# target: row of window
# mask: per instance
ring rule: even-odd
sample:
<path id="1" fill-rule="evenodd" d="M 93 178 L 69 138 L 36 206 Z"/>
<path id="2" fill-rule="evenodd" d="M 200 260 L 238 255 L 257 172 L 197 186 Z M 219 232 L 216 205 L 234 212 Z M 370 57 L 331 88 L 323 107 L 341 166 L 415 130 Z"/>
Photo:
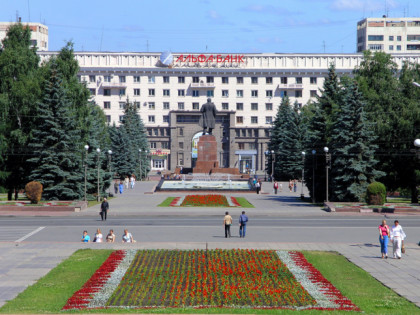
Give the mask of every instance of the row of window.
<path id="1" fill-rule="evenodd" d="M 87 78 L 90 83 L 95 83 L 102 80 L 102 77 L 104 82 L 111 83 L 113 79 L 113 75 L 95 76 L 97 75 L 90 75 L 87 77 L 83 76 L 79 76 L 79 81 L 86 81 Z M 194 76 L 192 79 L 192 83 L 214 83 L 215 77 L 213 76 L 207 76 L 204 78 L 206 79 Z M 118 83 L 127 83 L 127 76 L 121 74 L 118 78 Z M 156 83 L 156 76 L 147 76 L 147 83 L 152 84 Z M 141 76 L 136 75 L 132 77 L 132 83 L 141 83 Z M 261 78 L 259 77 L 250 77 L 251 84 L 258 84 Z M 221 84 L 229 84 L 229 79 L 233 79 L 230 77 L 221 77 Z M 280 82 L 283 84 L 287 84 L 290 77 L 280 77 Z M 244 84 L 244 77 L 236 77 L 236 84 Z M 265 77 L 265 84 L 273 84 L 273 77 Z M 177 78 L 180 85 L 186 82 L 184 76 L 178 76 Z M 170 84 L 170 76 L 163 76 L 163 83 Z M 295 84 L 302 84 L 302 77 L 295 77 Z M 317 84 L 317 77 L 310 77 L 310 84 Z"/>
<path id="2" fill-rule="evenodd" d="M 383 41 L 384 39 L 384 35 L 368 35 L 368 41 Z M 407 35 L 407 41 L 420 41 L 420 35 Z M 401 40 L 402 42 L 402 36 L 395 36 L 391 35 L 387 37 L 389 41 L 393 41 L 395 40 L 400 42 Z"/>

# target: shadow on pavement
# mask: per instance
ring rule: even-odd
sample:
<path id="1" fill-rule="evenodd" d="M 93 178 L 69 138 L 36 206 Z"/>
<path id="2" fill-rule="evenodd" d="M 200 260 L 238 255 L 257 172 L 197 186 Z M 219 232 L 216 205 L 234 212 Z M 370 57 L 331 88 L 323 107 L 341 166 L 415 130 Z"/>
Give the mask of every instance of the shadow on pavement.
<path id="1" fill-rule="evenodd" d="M 301 200 L 300 197 L 296 196 L 289 196 L 273 195 L 269 195 L 271 196 L 266 196 L 265 199 L 271 201 L 275 202 L 284 203 L 286 207 L 287 206 L 302 207 L 319 207 L 319 205 L 314 205 L 310 203 Z"/>

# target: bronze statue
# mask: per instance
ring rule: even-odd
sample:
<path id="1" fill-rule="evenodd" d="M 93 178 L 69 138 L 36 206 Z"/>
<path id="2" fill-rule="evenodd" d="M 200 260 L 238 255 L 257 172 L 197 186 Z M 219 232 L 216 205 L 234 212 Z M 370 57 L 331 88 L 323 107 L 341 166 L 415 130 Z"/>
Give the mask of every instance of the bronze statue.
<path id="1" fill-rule="evenodd" d="M 211 98 L 207 98 L 207 103 L 203 104 L 200 110 L 202 114 L 199 121 L 199 125 L 203 128 L 203 135 L 207 133 L 205 129 L 208 129 L 208 134 L 212 135 L 212 131 L 215 127 L 216 108 L 214 103 L 212 101 L 211 103 Z"/>

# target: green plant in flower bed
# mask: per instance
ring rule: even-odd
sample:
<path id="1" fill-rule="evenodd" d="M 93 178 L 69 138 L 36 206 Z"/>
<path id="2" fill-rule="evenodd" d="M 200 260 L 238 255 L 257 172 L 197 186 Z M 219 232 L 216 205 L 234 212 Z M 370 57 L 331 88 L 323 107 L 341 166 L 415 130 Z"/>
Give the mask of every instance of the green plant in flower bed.
<path id="1" fill-rule="evenodd" d="M 199 206 L 218 207 L 229 207 L 228 201 L 224 195 L 187 195 L 181 205 L 182 206 Z"/>
<path id="2" fill-rule="evenodd" d="M 279 259 L 275 251 L 257 250 L 216 250 L 206 251 L 202 250 L 186 251 L 151 250 L 147 251 L 139 251 L 119 286 L 108 301 L 107 306 L 126 306 L 147 307 L 160 306 L 164 307 L 225 306 L 281 307 L 286 306 L 300 306 L 315 305 L 315 301 L 297 281 L 289 270 Z"/>

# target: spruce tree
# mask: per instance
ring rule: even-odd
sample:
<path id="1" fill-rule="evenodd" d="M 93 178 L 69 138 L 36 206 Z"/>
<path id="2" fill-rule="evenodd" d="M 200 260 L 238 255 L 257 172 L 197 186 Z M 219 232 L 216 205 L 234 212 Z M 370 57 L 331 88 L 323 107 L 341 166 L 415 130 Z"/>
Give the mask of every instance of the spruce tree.
<path id="1" fill-rule="evenodd" d="M 71 114 L 70 105 L 65 90 L 62 85 L 62 81 L 56 67 L 53 62 L 50 68 L 50 76 L 45 88 L 43 101 L 39 103 L 36 118 L 36 122 L 33 132 L 33 137 L 28 146 L 33 156 L 28 161 L 31 167 L 30 180 L 40 181 L 43 185 L 43 198 L 49 200 L 69 200 L 80 199 L 83 191 L 82 187 L 83 177 L 80 171 L 81 167 L 81 160 L 77 145 L 80 139 L 79 131 L 77 130 L 74 118 Z"/>

